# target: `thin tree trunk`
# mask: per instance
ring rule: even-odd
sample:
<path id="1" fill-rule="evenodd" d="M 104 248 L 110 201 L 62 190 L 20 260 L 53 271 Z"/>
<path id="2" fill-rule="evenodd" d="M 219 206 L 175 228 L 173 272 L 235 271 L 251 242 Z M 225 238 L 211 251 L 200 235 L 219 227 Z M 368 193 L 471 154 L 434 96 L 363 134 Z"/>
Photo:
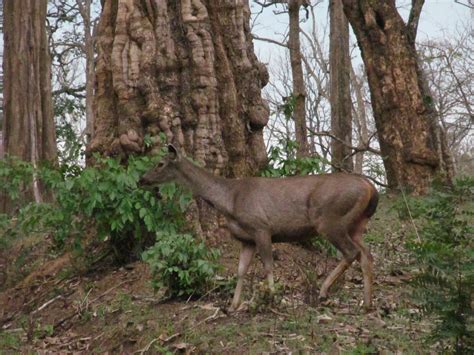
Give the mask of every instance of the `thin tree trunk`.
<path id="1" fill-rule="evenodd" d="M 350 147 L 352 143 L 352 105 L 350 89 L 350 71 L 351 63 L 349 49 L 349 27 L 348 22 L 344 14 L 341 0 L 331 0 L 329 5 L 330 19 L 330 91 L 331 113 L 331 133 L 343 141 L 335 140 L 331 140 L 331 146 L 333 170 L 338 171 L 342 170 L 349 171 L 353 171 L 353 164 Z"/>
<path id="2" fill-rule="evenodd" d="M 94 42 L 95 42 L 93 25 L 91 21 L 91 0 L 76 0 L 79 7 L 79 10 L 84 23 L 84 48 L 86 60 L 86 133 L 88 142 L 91 140 L 94 134 L 94 97 L 95 79 Z"/>
<path id="3" fill-rule="evenodd" d="M 30 162 L 36 167 L 42 160 L 56 161 L 56 152 L 55 129 L 52 110 L 51 81 L 51 67 L 46 30 L 46 16 L 47 0 L 5 0 L 4 5 L 4 57 L 3 61 L 4 77 L 4 113 L 3 136 L 5 154 Z M 43 199 L 41 186 L 35 174 L 31 185 L 24 197 L 25 201 L 32 199 L 40 203 Z M 8 211 L 13 207 L 7 198 L 3 198 L 0 210 Z"/>
<path id="4" fill-rule="evenodd" d="M 304 0 L 288 0 L 289 18 L 289 36 L 288 45 L 289 49 L 292 75 L 293 94 L 294 105 L 293 118 L 295 125 L 295 136 L 297 145 L 297 157 L 303 157 L 308 155 L 309 151 L 307 137 L 307 133 L 305 107 L 306 94 L 302 64 L 300 37 L 299 12 L 302 5 L 307 2 Z"/>
<path id="5" fill-rule="evenodd" d="M 354 30 L 360 47 L 367 72 L 376 126 L 389 186 L 394 189 L 405 188 L 417 194 L 426 192 L 435 176 L 443 173 L 441 158 L 437 152 L 442 139 L 435 131 L 428 102 L 432 99 L 423 87 L 414 44 L 409 38 L 407 27 L 397 11 L 394 0 L 381 1 L 355 0 L 343 0 L 345 13 Z"/>
<path id="6" fill-rule="evenodd" d="M 364 99 L 363 101 L 362 85 L 354 71 L 352 63 L 350 67 L 351 75 L 351 79 L 352 87 L 354 91 L 356 100 L 355 119 L 356 124 L 358 128 L 359 136 L 359 147 L 367 147 L 369 142 L 368 141 L 368 132 L 367 117 L 366 113 Z M 355 154 L 354 168 L 354 172 L 359 174 L 363 174 L 363 167 L 364 153 L 365 152 L 361 151 Z"/>

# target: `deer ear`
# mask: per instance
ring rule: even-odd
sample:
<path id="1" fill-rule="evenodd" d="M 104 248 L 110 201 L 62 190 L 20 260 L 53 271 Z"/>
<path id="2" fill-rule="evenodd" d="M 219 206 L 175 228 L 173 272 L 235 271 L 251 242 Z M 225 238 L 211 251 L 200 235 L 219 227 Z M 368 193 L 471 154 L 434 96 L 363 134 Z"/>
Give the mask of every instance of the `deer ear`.
<path id="1" fill-rule="evenodd" d="M 168 153 L 172 160 L 180 160 L 181 156 L 178 150 L 174 145 L 170 144 L 168 146 Z"/>

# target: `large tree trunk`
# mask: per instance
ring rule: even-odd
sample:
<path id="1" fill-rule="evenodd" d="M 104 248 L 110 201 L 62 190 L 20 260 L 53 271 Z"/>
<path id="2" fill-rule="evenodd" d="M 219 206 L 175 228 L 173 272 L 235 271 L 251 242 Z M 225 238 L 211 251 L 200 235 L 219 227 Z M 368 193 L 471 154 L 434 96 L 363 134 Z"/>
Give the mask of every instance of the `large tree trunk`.
<path id="1" fill-rule="evenodd" d="M 269 112 L 261 97 L 261 89 L 268 81 L 267 69 L 258 62 L 254 53 L 249 27 L 249 6 L 246 0 L 229 1 L 201 0 L 105 0 L 97 34 L 96 101 L 95 133 L 87 153 L 99 152 L 106 155 L 116 155 L 124 158 L 130 154 L 155 153 L 160 146 L 159 134 L 164 133 L 169 142 L 183 147 L 189 156 L 202 163 L 213 173 L 233 177 L 238 177 L 252 174 L 266 163 L 266 153 L 263 140 L 262 129 L 267 124 Z M 145 148 L 143 142 L 146 134 L 154 144 L 151 148 Z"/>
<path id="2" fill-rule="evenodd" d="M 350 87 L 350 73 L 351 63 L 349 49 L 349 27 L 348 22 L 344 14 L 341 0 L 331 0 L 329 5 L 330 19 L 330 91 L 331 113 L 331 133 L 340 140 L 333 139 L 331 143 L 332 161 L 334 171 L 353 171 L 352 151 L 350 147 L 352 146 L 352 105 Z"/>
<path id="3" fill-rule="evenodd" d="M 290 56 L 292 79 L 292 92 L 294 103 L 293 114 L 293 118 L 295 126 L 295 135 L 297 146 L 297 157 L 303 157 L 309 155 L 306 121 L 305 109 L 306 94 L 302 64 L 302 60 L 300 39 L 299 12 L 302 5 L 308 6 L 308 0 L 288 0 L 289 22 L 289 35 L 288 44 Z"/>
<path id="4" fill-rule="evenodd" d="M 46 16 L 47 0 L 4 0 L 4 56 L 3 60 L 4 80 L 4 108 L 3 141 L 4 153 L 30 162 L 35 166 L 40 162 L 45 160 L 54 161 L 56 157 L 55 129 L 52 110 L 51 81 L 51 67 L 46 30 Z M 24 196 L 25 200 L 35 199 L 39 203 L 43 198 L 43 193 L 38 179 L 34 176 L 32 185 Z M 0 205 L 0 210 L 7 211 L 12 207 L 7 198 L 3 198 Z"/>
<path id="5" fill-rule="evenodd" d="M 436 132 L 436 124 L 433 120 L 429 103 L 431 98 L 424 88 L 421 71 L 418 65 L 414 42 L 410 40 L 409 31 L 396 9 L 395 1 L 343 0 L 345 13 L 356 35 L 367 72 L 375 120 L 383 159 L 389 186 L 394 189 L 407 188 L 415 193 L 423 193 L 427 191 L 434 176 L 442 172 L 443 163 L 438 153 L 442 138 Z"/>

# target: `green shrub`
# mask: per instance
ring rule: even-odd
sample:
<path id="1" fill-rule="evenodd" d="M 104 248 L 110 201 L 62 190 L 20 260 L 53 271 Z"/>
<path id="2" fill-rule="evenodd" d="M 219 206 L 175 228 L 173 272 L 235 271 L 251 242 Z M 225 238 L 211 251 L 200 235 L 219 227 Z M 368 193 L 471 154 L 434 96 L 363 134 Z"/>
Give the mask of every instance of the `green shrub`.
<path id="1" fill-rule="evenodd" d="M 261 172 L 262 176 L 269 177 L 278 177 L 298 175 L 306 175 L 314 173 L 320 173 L 324 172 L 325 166 L 324 160 L 318 156 L 313 156 L 301 158 L 296 158 L 296 153 L 297 143 L 293 141 L 289 141 L 281 140 L 278 146 L 274 147 L 271 147 L 270 151 L 269 162 L 266 168 Z"/>
<path id="2" fill-rule="evenodd" d="M 9 193 L 11 200 L 20 199 L 21 189 L 31 183 L 34 171 L 46 188 L 54 192 L 54 203 L 29 203 L 12 216 L 0 215 L 0 245 L 6 245 L 10 236 L 21 233 L 25 235 L 36 233 L 52 236 L 55 246 L 59 248 L 70 245 L 77 251 L 82 251 L 84 239 L 88 235 L 88 242 L 107 241 L 115 248 L 121 248 L 124 253 L 140 255 L 147 244 L 139 243 L 144 237 L 156 244 L 143 254 L 143 259 L 150 264 L 153 275 L 153 285 L 156 289 L 166 287 L 170 296 L 181 296 L 198 295 L 205 291 L 217 269 L 216 260 L 218 256 L 217 250 L 208 250 L 203 242 L 197 244 L 189 234 L 178 234 L 184 224 L 184 212 L 192 197 L 173 184 L 160 185 L 158 195 L 150 190 L 140 188 L 137 184 L 139 178 L 155 164 L 162 156 L 152 157 L 130 157 L 126 166 L 114 159 L 96 157 L 96 165 L 92 167 L 62 166 L 58 168 L 46 167 L 36 170 L 29 164 L 13 159 L 0 162 L 0 191 L 4 185 L 3 193 Z M 133 249 L 129 248 L 131 238 L 141 247 Z"/>
<path id="3" fill-rule="evenodd" d="M 401 213 L 405 216 L 410 215 L 416 219 L 415 224 L 419 226 L 417 235 L 408 245 L 416 260 L 415 264 L 419 270 L 413 281 L 414 290 L 413 295 L 415 300 L 424 314 L 433 315 L 436 319 L 436 323 L 430 338 L 439 342 L 448 350 L 453 350 L 457 353 L 474 351 L 474 320 L 471 305 L 474 287 L 474 271 L 473 206 L 474 178 L 457 181 L 453 189 L 433 191 L 428 197 L 421 199 L 408 199 L 405 204 L 410 208 L 410 213 Z"/>
<path id="4" fill-rule="evenodd" d="M 110 240 L 115 247 L 123 247 L 125 253 L 140 255 L 141 250 L 128 250 L 127 240 L 133 239 L 141 246 L 140 240 L 149 235 L 154 236 L 157 231 L 177 231 L 184 222 L 184 211 L 191 197 L 180 190 L 173 184 L 161 185 L 159 197 L 151 191 L 136 186 L 140 176 L 153 166 L 162 156 L 154 157 L 130 157 L 126 166 L 112 158 L 96 158 L 97 162 L 96 166 L 77 169 L 73 169 L 69 166 L 67 170 L 51 167 L 42 167 L 37 173 L 45 187 L 54 193 L 54 203 L 31 203 L 20 209 L 14 219 L 9 219 L 11 223 L 7 223 L 5 215 L 0 218 L 0 228 L 7 232 L 20 231 L 25 234 L 38 233 L 51 235 L 57 248 L 71 243 L 79 249 L 83 239 L 92 229 L 95 240 Z M 4 193 L 9 193 L 11 199 L 18 199 L 23 185 L 31 181 L 33 170 L 30 164 L 11 159 L 4 162 L 0 161 L 0 185 Z"/>
<path id="5" fill-rule="evenodd" d="M 169 296 L 187 297 L 193 295 L 201 295 L 206 291 L 218 268 L 216 261 L 219 255 L 218 251 L 215 249 L 208 250 L 203 242 L 196 242 L 192 236 L 188 234 L 181 234 L 166 232 L 158 232 L 156 244 L 143 253 L 143 258 L 150 266 L 153 276 L 152 284 L 155 290 L 166 288 Z"/>
<path id="6" fill-rule="evenodd" d="M 25 162 L 8 156 L 0 159 L 0 195 L 6 196 L 14 201 L 19 199 L 23 190 L 25 190 L 25 185 L 31 185 L 34 170 L 31 163 Z M 16 204 L 15 207 L 18 208 L 20 204 Z"/>

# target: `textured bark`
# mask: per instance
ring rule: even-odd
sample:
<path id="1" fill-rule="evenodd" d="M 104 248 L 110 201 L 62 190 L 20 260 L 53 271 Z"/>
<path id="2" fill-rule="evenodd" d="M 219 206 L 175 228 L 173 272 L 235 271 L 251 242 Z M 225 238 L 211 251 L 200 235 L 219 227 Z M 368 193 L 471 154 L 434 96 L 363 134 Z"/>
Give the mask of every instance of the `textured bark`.
<path id="1" fill-rule="evenodd" d="M 302 157 L 307 156 L 309 153 L 306 122 L 305 107 L 306 93 L 302 65 L 302 60 L 300 38 L 299 13 L 301 6 L 307 4 L 307 0 L 288 0 L 289 22 L 289 36 L 288 45 L 289 49 L 292 75 L 292 93 L 294 100 L 294 105 L 293 118 L 295 126 L 295 136 L 297 144 L 297 156 Z"/>
<path id="2" fill-rule="evenodd" d="M 94 134 L 94 99 L 95 77 L 95 60 L 94 55 L 95 51 L 94 44 L 95 41 L 94 36 L 94 30 L 91 18 L 91 0 L 76 0 L 82 18 L 84 23 L 84 47 L 86 62 L 86 117 L 86 133 L 89 141 L 91 140 Z"/>
<path id="3" fill-rule="evenodd" d="M 427 107 L 427 114 L 430 120 L 431 128 L 433 134 L 436 138 L 436 147 L 440 165 L 439 170 L 441 171 L 445 181 L 449 184 L 451 183 L 455 173 L 454 159 L 448 147 L 446 133 L 442 126 L 439 116 L 428 81 L 427 76 L 423 69 L 419 56 L 417 56 L 418 67 L 417 68 L 421 87 L 424 94 L 430 100 L 424 100 Z M 411 45 L 415 48 L 416 44 L 415 42 L 417 34 L 418 25 L 424 3 L 424 0 L 412 0 L 412 7 L 409 16 L 407 27 L 408 32 L 407 36 Z"/>
<path id="4" fill-rule="evenodd" d="M 168 142 L 183 147 L 186 153 L 215 174 L 236 177 L 252 174 L 266 163 L 266 153 L 263 140 L 262 129 L 267 124 L 269 111 L 261 96 L 261 89 L 268 81 L 267 71 L 254 55 L 249 26 L 250 11 L 247 0 L 228 1 L 224 0 L 105 0 L 97 34 L 96 91 L 96 110 L 95 133 L 87 153 L 99 152 L 106 155 L 116 155 L 125 158 L 130 154 L 152 154 L 160 148 L 159 134 L 164 133 Z M 145 149 L 143 141 L 146 134 L 152 140 L 152 147 Z"/>
<path id="5" fill-rule="evenodd" d="M 417 56 L 414 44 L 409 37 L 407 27 L 397 11 L 394 0 L 384 1 L 354 0 L 343 0 L 345 13 L 356 35 L 367 72 L 375 120 L 383 159 L 389 186 L 395 189 L 406 187 L 414 193 L 423 193 L 427 191 L 433 177 L 442 171 L 443 165 L 438 152 L 443 140 L 436 132 L 429 104 L 431 98 L 423 87 L 421 71 L 417 62 Z"/>
<path id="6" fill-rule="evenodd" d="M 355 73 L 352 64 L 350 64 L 350 71 L 351 81 L 352 87 L 354 91 L 356 100 L 355 119 L 356 126 L 359 134 L 359 141 L 358 148 L 368 147 L 369 143 L 368 129 L 367 118 L 363 96 L 363 85 Z M 354 165 L 354 173 L 363 174 L 363 168 L 364 152 L 360 151 L 355 154 Z"/>
<path id="7" fill-rule="evenodd" d="M 46 0 L 4 0 L 4 57 L 3 61 L 4 77 L 4 108 L 3 141 L 5 154 L 29 161 L 35 166 L 40 162 L 45 160 L 54 161 L 56 157 L 55 129 L 52 110 L 51 83 L 51 67 L 46 30 Z M 34 177 L 33 185 L 25 195 L 25 199 L 34 199 L 38 202 L 42 200 L 42 192 L 38 180 Z M 5 211 L 9 209 L 7 199 L 3 199 L 1 208 Z"/>
<path id="8" fill-rule="evenodd" d="M 330 19 L 330 92 L 331 114 L 331 133 L 341 140 L 331 140 L 331 147 L 333 170 L 338 171 L 342 170 L 349 171 L 353 171 L 352 152 L 350 147 L 352 144 L 352 105 L 350 87 L 350 73 L 351 63 L 349 49 L 349 27 L 348 22 L 344 14 L 341 0 L 331 0 L 329 5 Z"/>

